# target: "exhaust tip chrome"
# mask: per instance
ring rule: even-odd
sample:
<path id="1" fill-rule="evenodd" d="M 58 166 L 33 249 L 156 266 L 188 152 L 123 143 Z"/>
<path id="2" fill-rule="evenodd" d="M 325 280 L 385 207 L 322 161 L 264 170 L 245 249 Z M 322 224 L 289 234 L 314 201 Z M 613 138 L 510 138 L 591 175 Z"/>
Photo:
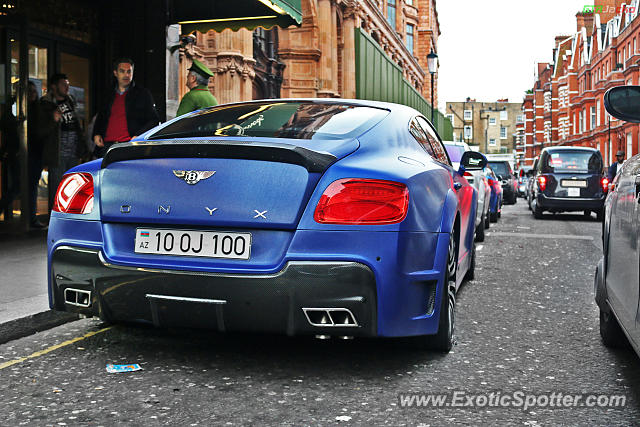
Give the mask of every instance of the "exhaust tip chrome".
<path id="1" fill-rule="evenodd" d="M 69 288 L 64 289 L 64 299 L 67 304 L 86 308 L 90 307 L 91 303 L 91 291 Z"/>
<path id="2" fill-rule="evenodd" d="M 349 309 L 343 308 L 302 308 L 302 309 L 309 324 L 316 327 L 357 327 L 359 326 L 354 315 Z"/>

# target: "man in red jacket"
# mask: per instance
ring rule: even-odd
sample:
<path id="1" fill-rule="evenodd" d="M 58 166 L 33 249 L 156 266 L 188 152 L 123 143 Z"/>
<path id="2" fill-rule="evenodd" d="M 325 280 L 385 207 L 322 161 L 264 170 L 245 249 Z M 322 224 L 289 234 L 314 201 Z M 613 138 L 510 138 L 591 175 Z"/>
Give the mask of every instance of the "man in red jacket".
<path id="1" fill-rule="evenodd" d="M 107 151 L 114 143 L 127 142 L 157 125 L 159 121 L 154 102 L 150 92 L 146 89 L 136 85 L 133 80 L 134 64 L 132 60 L 127 58 L 122 58 L 115 61 L 113 73 L 117 81 L 114 91 L 110 93 L 107 104 L 98 112 L 93 131 L 93 137 L 96 147 L 95 155 L 102 158 Z"/>

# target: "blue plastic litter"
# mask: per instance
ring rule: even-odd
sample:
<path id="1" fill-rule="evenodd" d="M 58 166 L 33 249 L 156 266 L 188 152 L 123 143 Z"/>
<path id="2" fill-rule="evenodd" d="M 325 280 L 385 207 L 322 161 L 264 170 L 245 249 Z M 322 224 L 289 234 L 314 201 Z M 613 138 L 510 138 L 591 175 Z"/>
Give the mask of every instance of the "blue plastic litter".
<path id="1" fill-rule="evenodd" d="M 106 367 L 106 371 L 109 373 L 113 373 L 130 372 L 134 371 L 143 370 L 142 369 L 139 364 L 127 364 L 121 365 L 107 364 Z"/>

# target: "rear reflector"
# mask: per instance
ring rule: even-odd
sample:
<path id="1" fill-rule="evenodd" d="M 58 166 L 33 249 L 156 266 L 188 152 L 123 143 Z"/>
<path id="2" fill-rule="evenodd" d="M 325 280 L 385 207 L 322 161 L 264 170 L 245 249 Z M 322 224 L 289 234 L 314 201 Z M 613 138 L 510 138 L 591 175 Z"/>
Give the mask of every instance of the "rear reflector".
<path id="1" fill-rule="evenodd" d="M 54 200 L 53 211 L 64 213 L 81 214 L 87 214 L 91 212 L 93 207 L 94 194 L 93 181 L 91 174 L 87 173 L 73 173 L 64 176 L 58 187 Z"/>
<path id="2" fill-rule="evenodd" d="M 609 182 L 608 178 L 604 177 L 601 180 L 601 186 L 604 192 L 607 192 L 609 189 Z"/>
<path id="3" fill-rule="evenodd" d="M 315 221 L 319 223 L 346 224 L 389 224 L 401 222 L 406 216 L 408 208 L 409 194 L 407 187 L 401 183 L 391 181 L 371 179 L 348 178 L 335 181 L 328 186 L 321 197 L 314 214 Z"/>

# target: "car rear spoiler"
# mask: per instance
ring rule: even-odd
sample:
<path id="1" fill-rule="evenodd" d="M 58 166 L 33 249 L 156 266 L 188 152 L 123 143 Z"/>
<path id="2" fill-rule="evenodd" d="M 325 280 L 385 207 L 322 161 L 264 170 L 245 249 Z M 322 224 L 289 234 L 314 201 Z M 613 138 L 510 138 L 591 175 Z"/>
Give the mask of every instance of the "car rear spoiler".
<path id="1" fill-rule="evenodd" d="M 121 161 L 154 158 L 218 158 L 260 160 L 293 164 L 305 167 L 310 173 L 323 172 L 338 159 L 334 155 L 288 144 L 252 142 L 207 140 L 198 141 L 167 141 L 163 142 L 153 141 L 138 141 L 114 144 L 108 151 L 102 161 L 101 168 L 105 168 L 110 164 Z"/>

